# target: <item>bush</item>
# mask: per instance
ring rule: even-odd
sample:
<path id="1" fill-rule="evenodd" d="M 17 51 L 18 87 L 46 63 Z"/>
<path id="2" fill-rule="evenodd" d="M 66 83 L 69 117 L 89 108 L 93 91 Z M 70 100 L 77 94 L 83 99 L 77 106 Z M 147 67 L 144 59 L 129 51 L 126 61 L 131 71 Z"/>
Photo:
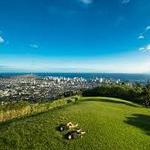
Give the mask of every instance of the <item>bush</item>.
<path id="1" fill-rule="evenodd" d="M 112 84 L 114 85 L 103 85 L 92 89 L 84 90 L 82 93 L 83 96 L 100 96 L 113 97 L 120 98 L 128 100 L 135 102 L 142 103 L 141 98 L 142 88 L 140 87 L 134 86 L 130 86 L 123 84 L 125 85 Z"/>
<path id="2" fill-rule="evenodd" d="M 71 97 L 67 99 L 67 103 L 76 103 L 79 99 L 79 97 L 77 96 L 73 96 L 75 97 Z"/>

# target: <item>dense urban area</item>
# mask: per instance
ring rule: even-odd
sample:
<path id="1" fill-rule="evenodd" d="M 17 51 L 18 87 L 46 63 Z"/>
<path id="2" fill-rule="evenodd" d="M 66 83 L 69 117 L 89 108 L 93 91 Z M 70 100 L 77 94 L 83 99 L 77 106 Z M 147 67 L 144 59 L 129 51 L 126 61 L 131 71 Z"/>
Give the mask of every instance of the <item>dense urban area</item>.
<path id="1" fill-rule="evenodd" d="M 75 78 L 55 77 L 40 77 L 32 75 L 23 75 L 25 76 L 20 76 L 5 78 L 0 78 L 0 99 L 3 100 L 28 100 L 32 101 L 43 100 L 47 100 L 56 99 L 63 96 L 67 96 L 76 94 L 80 92 L 80 90 L 85 89 L 90 89 L 98 86 L 102 83 L 109 83 L 114 81 L 104 79 L 103 78 L 99 78 L 88 80 L 81 78 L 73 77 Z M 115 82 L 119 83 L 119 79 L 118 81 L 115 81 Z"/>
<path id="2" fill-rule="evenodd" d="M 41 102 L 58 99 L 60 98 L 67 97 L 75 95 L 92 96 L 101 96 L 114 97 L 121 98 L 132 101 L 142 104 L 146 104 L 146 106 L 150 106 L 150 85 L 149 83 L 145 84 L 133 82 L 127 82 L 120 81 L 120 79 L 117 80 L 102 78 L 87 79 L 78 77 L 71 78 L 67 77 L 55 77 L 49 76 L 43 77 L 30 74 L 29 75 L 25 75 L 10 77 L 1 77 L 0 80 L 0 100 L 2 105 L 7 103 L 10 102 L 17 102 L 23 100 L 23 101 L 34 102 Z"/>

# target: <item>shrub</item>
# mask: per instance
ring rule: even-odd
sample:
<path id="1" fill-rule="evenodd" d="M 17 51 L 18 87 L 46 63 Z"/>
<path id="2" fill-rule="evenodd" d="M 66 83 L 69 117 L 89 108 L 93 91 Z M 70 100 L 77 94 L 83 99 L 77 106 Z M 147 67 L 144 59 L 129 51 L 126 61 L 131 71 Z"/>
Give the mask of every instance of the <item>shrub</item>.
<path id="1" fill-rule="evenodd" d="M 136 102 L 141 103 L 142 103 L 141 98 L 142 88 L 140 87 L 134 86 L 130 86 L 123 84 L 125 85 L 112 84 L 114 85 L 103 85 L 92 89 L 84 90 L 82 94 L 84 96 L 102 96 L 113 97 L 120 98 Z"/>

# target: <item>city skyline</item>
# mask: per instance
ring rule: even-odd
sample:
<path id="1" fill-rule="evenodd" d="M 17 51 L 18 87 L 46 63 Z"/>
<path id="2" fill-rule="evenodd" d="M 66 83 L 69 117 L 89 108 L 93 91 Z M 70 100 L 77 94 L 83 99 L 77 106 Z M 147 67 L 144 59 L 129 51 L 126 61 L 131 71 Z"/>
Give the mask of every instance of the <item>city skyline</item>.
<path id="1" fill-rule="evenodd" d="M 91 0 L 40 0 L 37 2 L 33 0 L 1 0 L 0 5 L 0 72 L 84 72 L 129 73 L 150 73 L 150 18 L 149 20 L 150 12 L 150 0 Z"/>

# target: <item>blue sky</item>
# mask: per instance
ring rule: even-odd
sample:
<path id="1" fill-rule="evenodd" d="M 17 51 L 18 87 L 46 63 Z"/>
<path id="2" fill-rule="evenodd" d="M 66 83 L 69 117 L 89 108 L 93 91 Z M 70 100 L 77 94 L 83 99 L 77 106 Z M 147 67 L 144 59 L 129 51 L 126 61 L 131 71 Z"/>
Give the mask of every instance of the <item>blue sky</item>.
<path id="1" fill-rule="evenodd" d="M 135 73 L 150 73 L 150 0 L 37 0 L 39 1 L 31 0 L 0 0 L 0 72 L 22 71 L 47 72 L 112 72 Z"/>

